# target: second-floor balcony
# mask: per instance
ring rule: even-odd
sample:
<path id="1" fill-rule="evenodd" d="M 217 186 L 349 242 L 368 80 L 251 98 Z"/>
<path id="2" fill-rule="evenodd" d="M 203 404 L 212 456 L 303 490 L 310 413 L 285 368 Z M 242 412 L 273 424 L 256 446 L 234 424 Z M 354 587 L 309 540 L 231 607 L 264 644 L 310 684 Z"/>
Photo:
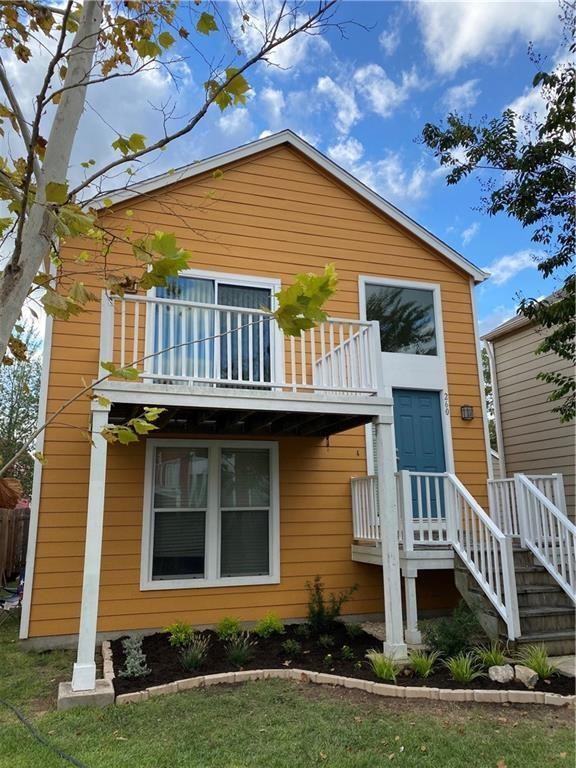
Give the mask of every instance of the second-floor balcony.
<path id="1" fill-rule="evenodd" d="M 122 392 L 121 398 L 128 402 L 127 392 L 141 393 L 136 402 L 153 403 L 154 397 L 144 397 L 144 393 L 169 395 L 190 407 L 230 407 L 232 397 L 237 407 L 276 410 L 280 413 L 303 409 L 312 412 L 349 414 L 348 428 L 369 421 L 386 402 L 381 396 L 379 329 L 377 322 L 332 318 L 296 337 L 284 335 L 271 314 L 267 310 L 143 295 L 126 295 L 122 298 L 102 296 L 100 360 L 113 362 L 116 367 L 135 367 L 140 375 L 137 381 L 108 380 L 99 388 Z"/>

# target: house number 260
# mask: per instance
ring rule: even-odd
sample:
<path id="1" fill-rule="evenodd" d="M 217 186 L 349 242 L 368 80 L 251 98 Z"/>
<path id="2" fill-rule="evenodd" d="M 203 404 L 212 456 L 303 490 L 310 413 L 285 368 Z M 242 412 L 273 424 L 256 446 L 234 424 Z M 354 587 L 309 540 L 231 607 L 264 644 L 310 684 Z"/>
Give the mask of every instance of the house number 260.
<path id="1" fill-rule="evenodd" d="M 444 406 L 445 414 L 449 416 L 450 411 L 449 404 L 449 397 L 447 392 L 445 392 L 444 395 Z"/>

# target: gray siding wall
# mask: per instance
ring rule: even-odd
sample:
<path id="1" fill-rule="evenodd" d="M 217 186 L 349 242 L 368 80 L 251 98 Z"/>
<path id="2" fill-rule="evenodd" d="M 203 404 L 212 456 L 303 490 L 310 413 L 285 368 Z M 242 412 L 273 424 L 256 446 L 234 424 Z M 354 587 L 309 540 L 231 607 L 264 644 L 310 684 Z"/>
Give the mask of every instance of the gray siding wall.
<path id="1" fill-rule="evenodd" d="M 562 371 L 573 375 L 573 367 L 552 354 L 538 355 L 533 354 L 543 337 L 533 327 L 527 326 L 494 341 L 496 375 L 500 405 L 506 472 L 509 477 L 518 472 L 537 474 L 563 473 L 569 517 L 575 518 L 575 423 L 561 423 L 557 415 L 551 412 L 554 405 L 547 400 L 552 387 L 535 378 L 540 371 Z"/>

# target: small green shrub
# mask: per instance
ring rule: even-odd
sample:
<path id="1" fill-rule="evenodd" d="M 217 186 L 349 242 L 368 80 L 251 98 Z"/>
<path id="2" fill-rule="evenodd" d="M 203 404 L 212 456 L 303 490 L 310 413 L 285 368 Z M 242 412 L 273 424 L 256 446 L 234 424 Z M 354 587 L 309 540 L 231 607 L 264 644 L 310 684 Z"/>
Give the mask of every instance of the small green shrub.
<path id="1" fill-rule="evenodd" d="M 342 592 L 338 595 L 331 593 L 328 599 L 325 598 L 324 591 L 324 585 L 320 576 L 316 575 L 312 583 L 306 581 L 306 587 L 309 593 L 308 606 L 308 623 L 313 633 L 317 635 L 325 634 L 331 630 L 341 613 L 342 606 L 350 599 L 352 594 L 357 590 L 358 585 L 354 585 L 350 588 Z"/>
<path id="2" fill-rule="evenodd" d="M 517 661 L 537 673 L 540 679 L 548 679 L 557 672 L 557 668 L 551 664 L 545 647 L 540 644 L 534 644 L 521 647 L 516 656 Z"/>
<path id="3" fill-rule="evenodd" d="M 428 652 L 418 650 L 414 650 L 409 653 L 409 661 L 411 666 L 418 677 L 427 678 L 431 674 L 440 655 L 436 651 Z"/>
<path id="4" fill-rule="evenodd" d="M 345 623 L 345 627 L 348 634 L 351 638 L 357 637 L 361 635 L 364 631 L 361 624 L 357 623 Z"/>
<path id="5" fill-rule="evenodd" d="M 274 634 L 282 634 L 284 631 L 284 624 L 275 613 L 269 613 L 260 620 L 257 623 L 254 628 L 254 632 L 261 637 L 265 639 L 270 637 Z"/>
<path id="6" fill-rule="evenodd" d="M 391 682 L 396 682 L 399 667 L 397 662 L 394 658 L 374 649 L 367 651 L 366 656 L 374 674 L 379 679 Z"/>
<path id="7" fill-rule="evenodd" d="M 323 661 L 323 665 L 327 668 L 332 668 L 334 663 L 334 659 L 333 654 L 329 653 L 328 653 L 324 656 Z"/>
<path id="8" fill-rule="evenodd" d="M 467 653 L 461 653 L 453 657 L 447 659 L 444 663 L 446 667 L 455 681 L 462 684 L 466 684 L 471 682 L 475 679 L 482 676 L 482 672 L 477 667 L 475 656 L 472 652 Z"/>
<path id="9" fill-rule="evenodd" d="M 216 633 L 221 640 L 226 640 L 240 634 L 242 630 L 240 622 L 237 618 L 225 616 L 216 626 Z"/>
<path id="10" fill-rule="evenodd" d="M 488 668 L 492 666 L 500 666 L 506 664 L 506 658 L 503 645 L 498 641 L 492 641 L 489 646 L 480 646 L 473 649 L 474 655 L 479 663 L 484 667 Z"/>
<path id="11" fill-rule="evenodd" d="M 202 636 L 196 632 L 190 640 L 179 648 L 179 657 L 183 668 L 189 671 L 195 671 L 201 668 L 207 659 L 210 642 L 209 636 Z"/>
<path id="12" fill-rule="evenodd" d="M 323 634 L 318 637 L 318 644 L 322 647 L 326 649 L 333 648 L 335 643 L 334 639 L 331 635 L 327 634 Z"/>
<path id="13" fill-rule="evenodd" d="M 305 639 L 309 639 L 311 634 L 310 626 L 306 623 L 304 623 L 295 625 L 294 631 L 300 638 Z"/>
<path id="14" fill-rule="evenodd" d="M 194 630 L 192 625 L 182 622 L 176 622 L 164 628 L 164 632 L 169 633 L 169 643 L 174 647 L 181 647 L 188 643 L 194 637 Z"/>
<path id="15" fill-rule="evenodd" d="M 245 666 L 252 658 L 254 651 L 255 642 L 251 640 L 249 632 L 241 632 L 230 636 L 225 642 L 225 654 L 228 661 L 235 667 L 240 668 Z"/>
<path id="16" fill-rule="evenodd" d="M 462 600 L 449 617 L 445 617 L 430 622 L 424 629 L 423 634 L 426 645 L 432 650 L 438 652 L 441 657 L 447 658 L 469 651 L 475 644 L 478 638 L 483 634 L 475 614 L 468 607 Z"/>
<path id="17" fill-rule="evenodd" d="M 288 638 L 282 643 L 282 647 L 285 653 L 289 656 L 299 656 L 302 651 L 302 647 L 301 643 L 297 640 L 290 638 Z"/>
<path id="18" fill-rule="evenodd" d="M 127 678 L 138 678 L 148 675 L 151 671 L 146 662 L 146 657 L 142 649 L 142 638 L 128 637 L 123 640 L 122 644 L 125 654 L 125 661 L 124 668 L 119 672 L 119 676 Z"/>
<path id="19" fill-rule="evenodd" d="M 343 645 L 340 651 L 341 659 L 348 661 L 355 661 L 355 654 L 353 650 L 347 645 Z"/>

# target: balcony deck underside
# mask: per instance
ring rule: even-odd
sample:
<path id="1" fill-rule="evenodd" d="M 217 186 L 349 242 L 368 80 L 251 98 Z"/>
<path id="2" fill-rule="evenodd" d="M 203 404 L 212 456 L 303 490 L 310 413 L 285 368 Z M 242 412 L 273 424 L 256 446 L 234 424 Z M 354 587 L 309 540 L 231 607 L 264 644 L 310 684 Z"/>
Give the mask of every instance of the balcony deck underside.
<path id="1" fill-rule="evenodd" d="M 112 403 L 110 418 L 111 423 L 121 423 L 141 413 L 144 406 L 164 407 L 167 411 L 159 418 L 158 425 L 163 432 L 187 434 L 225 434 L 253 436 L 280 436 L 327 437 L 368 423 L 376 416 L 387 416 L 391 421 L 391 402 L 388 398 L 339 396 L 334 394 L 328 396 L 309 393 L 264 392 L 244 389 L 212 388 L 109 381 L 97 388 L 97 394 L 105 395 Z"/>

